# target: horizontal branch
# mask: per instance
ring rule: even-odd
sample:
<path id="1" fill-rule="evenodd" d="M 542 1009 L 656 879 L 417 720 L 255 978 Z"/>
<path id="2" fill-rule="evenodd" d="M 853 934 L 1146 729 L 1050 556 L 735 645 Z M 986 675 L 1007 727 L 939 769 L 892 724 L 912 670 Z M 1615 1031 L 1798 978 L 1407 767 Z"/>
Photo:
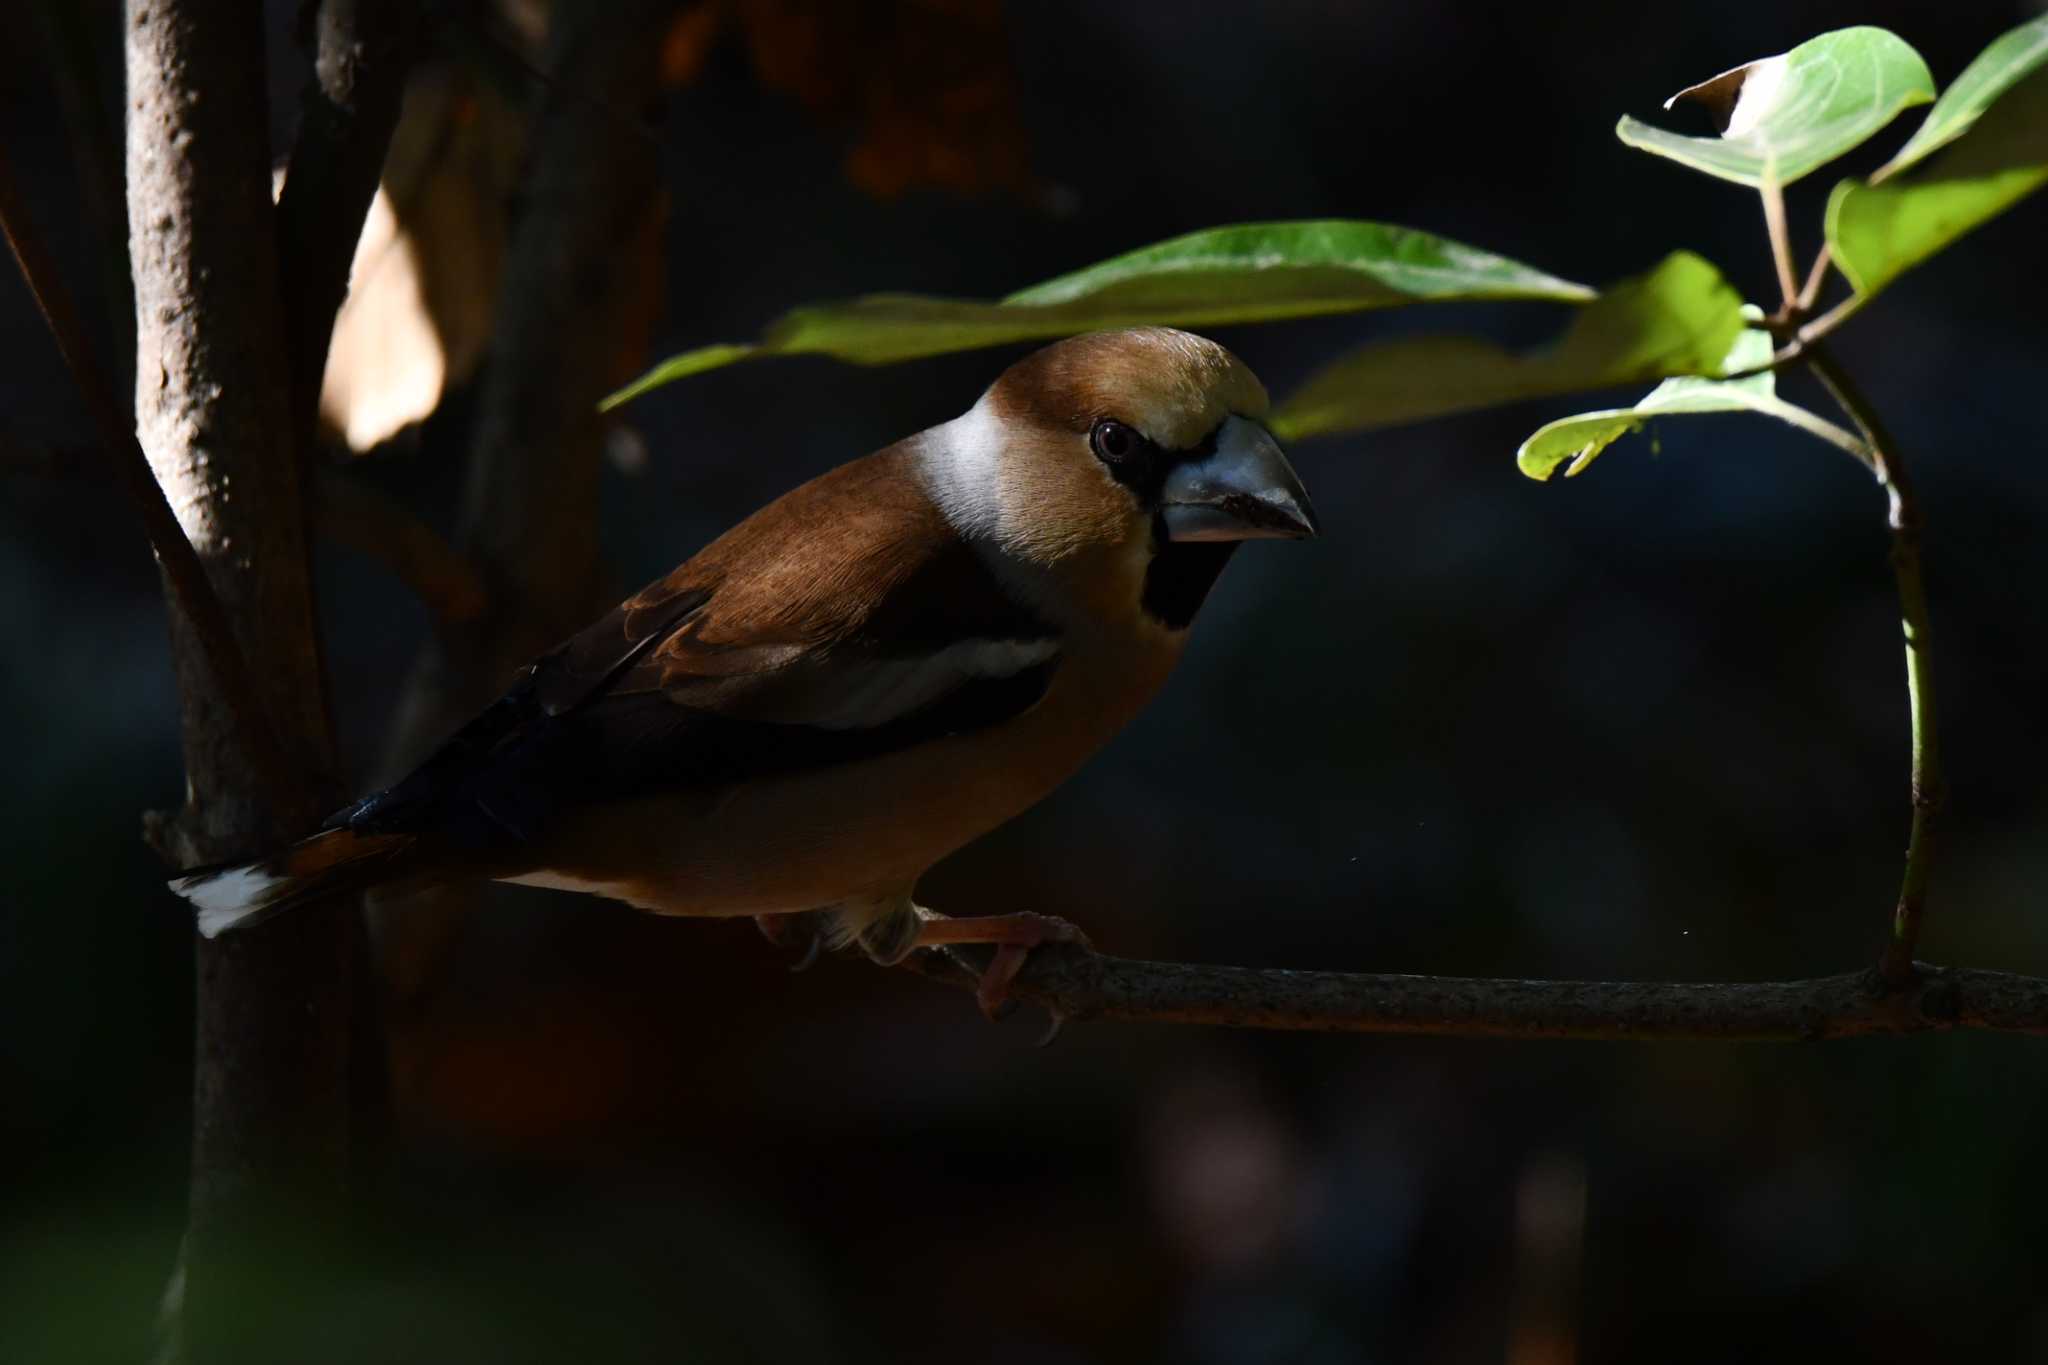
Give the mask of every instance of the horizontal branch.
<path id="1" fill-rule="evenodd" d="M 1589 982 L 1363 974 L 1166 963 L 1109 957 L 1075 945 L 1055 945 L 1036 949 L 1009 994 L 1069 1020 L 1113 1020 L 1278 1030 L 1481 1037 L 1610 1040 L 1801 1041 L 1967 1029 L 2048 1035 L 2048 980 L 1984 970 L 1916 965 L 1912 978 L 1891 990 L 1870 970 L 1796 981 L 1751 983 Z M 924 949 L 904 962 L 913 971 L 972 989 L 974 977 L 949 958 Z"/>

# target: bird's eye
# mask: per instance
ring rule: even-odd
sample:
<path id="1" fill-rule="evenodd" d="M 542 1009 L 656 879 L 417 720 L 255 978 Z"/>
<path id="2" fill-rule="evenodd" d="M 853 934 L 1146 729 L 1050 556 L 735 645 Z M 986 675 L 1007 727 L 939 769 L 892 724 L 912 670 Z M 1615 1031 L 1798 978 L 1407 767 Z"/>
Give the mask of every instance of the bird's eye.
<path id="1" fill-rule="evenodd" d="M 1095 423 L 1091 432 L 1091 447 L 1098 458 L 1112 464 L 1122 461 L 1137 453 L 1144 440 L 1132 427 L 1112 419 L 1102 419 Z"/>

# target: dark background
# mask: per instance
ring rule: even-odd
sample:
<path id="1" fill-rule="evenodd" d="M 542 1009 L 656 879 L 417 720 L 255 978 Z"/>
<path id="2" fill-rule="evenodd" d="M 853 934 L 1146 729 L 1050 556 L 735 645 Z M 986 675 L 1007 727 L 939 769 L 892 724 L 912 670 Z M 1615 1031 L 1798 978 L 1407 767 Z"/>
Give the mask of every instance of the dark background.
<path id="1" fill-rule="evenodd" d="M 2048 1359 L 2048 1102 L 2038 1041 L 1965 1035 L 1807 1046 L 1613 1045 L 1259 1036 L 1170 1027 L 1078 1026 L 1040 1052 L 1033 1018 L 986 1026 L 963 994 L 845 960 L 796 976 L 749 925 L 658 921 L 595 902 L 513 891 L 465 928 L 448 975 L 395 1039 L 398 1136 L 374 1145 L 357 1228 L 300 1227 L 306 1261 L 251 1272 L 249 1316 L 290 1322 L 304 1359 L 1539 1361 L 1547 1323 L 1576 1315 L 1582 1360 Z M 1905 694 L 1879 490 L 1836 452 L 1750 418 L 1667 423 L 1567 485 L 1521 479 L 1512 450 L 1568 400 L 1305 445 L 1296 455 L 1327 528 L 1316 544 L 1254 546 L 1231 567 L 1168 691 L 1120 741 L 1046 805 L 932 872 L 923 899 L 950 912 L 1057 911 L 1117 954 L 1383 971 L 1695 979 L 1822 975 L 1874 958 L 1897 880 L 1907 820 Z M 1129 247 L 1208 224 L 1343 215 L 1417 225 L 1598 284 L 1692 247 L 1761 301 L 1772 287 L 1754 196 L 1623 148 L 1610 129 L 1691 81 L 1853 21 L 1900 31 L 1945 82 L 2034 4 L 1162 4 L 1012 3 L 1005 23 L 1032 169 L 1058 193 L 871 197 L 840 174 L 847 136 L 761 84 L 733 42 L 675 97 L 658 137 L 673 199 L 660 352 L 748 335 L 789 304 L 883 288 L 989 297 Z M 140 811 L 180 799 L 176 712 L 155 572 L 118 491 L 84 458 L 0 467 L 0 716 L 7 717 L 0 854 L 0 1359 L 138 1359 L 182 1220 L 191 1006 L 189 925 L 137 833 Z M 1839 340 L 1915 464 L 1925 503 L 1938 680 L 1953 790 L 1923 956 L 2048 973 L 2048 734 L 2048 458 L 2041 421 L 2048 207 L 2033 201 L 1905 279 Z M 867 370 L 809 358 L 744 366 L 671 386 L 629 410 L 651 456 L 640 474 L 608 473 L 605 544 L 623 591 L 800 479 L 962 410 L 1013 353 L 1004 350 Z M 427 616 L 371 564 L 330 550 L 319 565 L 347 751 L 369 771 Z M 1534 345 L 1563 325 L 1560 309 L 1474 306 L 1220 332 L 1278 393 L 1354 341 L 1447 326 Z M 50 85 L 8 19 L 0 129 L 82 290 L 94 279 Z M 87 425 L 12 271 L 0 274 L 0 424 L 11 444 L 83 442 Z M 374 457 L 374 476 L 444 524 L 452 515 L 467 403 L 457 394 L 409 451 Z M 1810 253 L 1832 169 L 1792 193 L 1795 242 Z M 276 89 L 293 92 L 302 69 L 279 2 Z M 1583 1181 L 1583 1265 L 1574 1291 L 1568 1250 Z M 1894 130 L 1840 169 L 1868 169 L 1905 135 Z"/>

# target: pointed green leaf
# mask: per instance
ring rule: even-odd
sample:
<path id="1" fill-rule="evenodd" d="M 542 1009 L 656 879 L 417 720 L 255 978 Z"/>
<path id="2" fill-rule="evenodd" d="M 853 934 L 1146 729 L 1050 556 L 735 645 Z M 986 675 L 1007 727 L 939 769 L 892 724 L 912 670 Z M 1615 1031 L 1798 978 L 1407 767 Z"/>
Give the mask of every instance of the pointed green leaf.
<path id="1" fill-rule="evenodd" d="M 1640 430 L 1649 418 L 1668 415 L 1747 411 L 1776 418 L 1840 448 L 1868 466 L 1874 467 L 1874 455 L 1859 438 L 1801 407 L 1776 397 L 1774 372 L 1758 368 L 1769 363 L 1773 353 L 1770 335 L 1759 328 L 1740 332 L 1725 358 L 1723 374 L 1759 370 L 1741 379 L 1676 378 L 1666 381 L 1631 408 L 1586 413 L 1545 424 L 1529 437 L 1517 452 L 1518 469 L 1532 479 L 1547 480 L 1563 465 L 1567 478 L 1581 473 L 1605 448 L 1631 431 Z M 1753 324 L 1762 318 L 1761 309 L 1745 305 L 1743 316 Z"/>
<path id="2" fill-rule="evenodd" d="M 1625 143 L 1720 178 L 1753 187 L 1789 184 L 1876 134 L 1906 108 L 1934 100 L 1935 86 L 1924 61 L 1908 44 L 1886 30 L 1864 26 L 1823 34 L 1781 55 L 1749 63 L 1680 92 L 1665 103 L 1667 110 L 1680 99 L 1692 99 L 1715 108 L 1724 128 L 1720 138 L 1684 137 L 1624 116 L 1616 134 Z"/>
<path id="3" fill-rule="evenodd" d="M 1152 245 L 1019 292 L 998 303 L 911 295 L 878 295 L 798 308 L 772 323 L 757 346 L 709 346 L 672 357 L 603 402 L 608 408 L 672 380 L 753 356 L 819 353 L 858 364 L 879 364 L 1111 327 L 1151 324 L 1198 326 L 1265 321 L 1434 301 L 1528 299 L 1581 302 L 1594 296 L 1589 289 L 1485 251 L 1416 230 L 1363 221 L 1326 220 L 1242 225 L 1206 230 Z"/>
<path id="4" fill-rule="evenodd" d="M 1776 403 L 1774 373 L 1768 369 L 1744 379 L 1725 381 L 1691 376 L 1666 380 L 1631 408 L 1590 412 L 1548 423 L 1527 438 L 1517 452 L 1518 469 L 1532 479 L 1548 480 L 1562 464 L 1567 478 L 1578 474 L 1611 443 L 1642 427 L 1649 417 L 1666 414 L 1758 410 L 1761 404 Z M 1729 348 L 1722 368 L 1727 374 L 1769 363 L 1774 349 L 1768 332 L 1745 328 Z"/>
<path id="5" fill-rule="evenodd" d="M 1968 132 L 1982 113 L 2005 93 L 2048 63 L 2048 16 L 2040 17 L 2011 30 L 1986 47 L 1941 95 L 1915 134 L 1885 166 L 1871 177 L 1873 183 L 1880 182 L 1918 162 Z"/>
<path id="6" fill-rule="evenodd" d="M 1943 136 L 1931 146 L 1953 143 L 1936 161 L 1879 183 L 1847 180 L 1835 186 L 1827 209 L 1826 230 L 1832 256 L 1859 294 L 1873 295 L 1905 272 L 2048 183 L 2048 19 L 2019 28 L 1992 46 L 1956 83 L 1959 91 L 1995 53 L 2004 53 L 1996 89 L 1988 74 L 1974 84 L 1984 97 L 1967 115 L 1946 121 Z M 1913 165 L 1903 152 L 1893 165 Z"/>
<path id="7" fill-rule="evenodd" d="M 1681 250 L 1646 274 L 1614 285 L 1579 312 L 1562 338 L 1545 350 L 1519 355 L 1481 339 L 1449 336 L 1412 338 L 1370 345 L 1340 358 L 1314 375 L 1276 408 L 1273 429 L 1286 440 L 1380 427 L 1523 399 L 1618 386 L 1672 375 L 1721 373 L 1723 359 L 1743 328 L 1740 297 L 1709 262 Z"/>

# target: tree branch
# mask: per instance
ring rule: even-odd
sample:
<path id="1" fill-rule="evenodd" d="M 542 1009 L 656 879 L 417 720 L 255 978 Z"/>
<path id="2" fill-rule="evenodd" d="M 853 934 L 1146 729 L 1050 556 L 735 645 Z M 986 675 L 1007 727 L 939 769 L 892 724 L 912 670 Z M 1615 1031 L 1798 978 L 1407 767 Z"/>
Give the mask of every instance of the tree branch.
<path id="1" fill-rule="evenodd" d="M 301 121 L 277 204 L 279 267 L 293 371 L 293 423 L 301 451 L 310 451 L 322 378 L 336 313 L 347 291 L 355 248 L 377 187 L 399 111 L 411 51 L 414 6 L 394 0 L 321 0 L 314 16 L 314 74 L 302 93 Z"/>
<path id="2" fill-rule="evenodd" d="M 603 5 L 559 5 L 553 10 L 519 216 L 499 287 L 491 347 L 480 381 L 456 541 L 459 552 L 482 573 L 490 595 L 486 612 L 431 641 L 415 664 L 399 702 L 384 763 L 395 776 L 501 690 L 518 667 L 581 626 L 616 599 L 598 553 L 598 505 L 605 424 L 596 402 L 641 365 L 660 266 L 664 201 L 653 140 L 619 135 L 620 109 L 642 120 L 659 112 L 662 89 L 656 41 L 678 0 L 627 0 Z M 474 890 L 446 887 L 371 907 L 371 922 L 381 970 L 398 1017 L 425 1003 Z M 605 90 L 605 102 L 580 93 Z"/>
<path id="3" fill-rule="evenodd" d="M 261 667 L 252 678 L 264 711 L 305 767 L 297 786 L 276 794 L 253 788 L 211 672 L 196 663 L 194 619 L 176 591 L 171 610 L 188 800 L 168 839 L 183 861 L 227 861 L 273 849 L 320 819 L 332 760 L 291 406 L 292 380 L 276 252 L 262 6 L 258 0 L 126 0 L 126 196 L 136 315 L 135 435 L 235 634 Z M 290 915 L 271 930 L 196 945 L 191 1211 L 171 1347 L 203 1362 L 236 1355 L 245 1305 L 235 1271 L 281 1198 L 338 1199 L 344 1187 L 349 1135 L 350 927 L 355 905 L 338 902 Z"/>
<path id="4" fill-rule="evenodd" d="M 1898 446 L 1865 394 L 1824 345 L 1808 348 L 1815 374 L 1859 429 L 1873 454 L 1875 473 L 1887 493 L 1892 563 L 1900 605 L 1905 643 L 1911 738 L 1911 779 L 1912 813 L 1905 869 L 1880 970 L 1888 981 L 1901 982 L 1910 974 L 1922 921 L 1931 871 L 1936 826 L 1944 794 L 1940 765 L 1935 698 L 1930 665 L 1930 630 L 1920 550 L 1922 520 L 1916 495 Z"/>
<path id="5" fill-rule="evenodd" d="M 1662 1041 L 1806 1041 L 1964 1029 L 2048 1035 L 2048 979 L 1915 963 L 1897 987 L 1872 970 L 1796 981 L 1751 983 L 1591 982 L 1340 973 L 1166 963 L 1109 957 L 1075 944 L 1037 948 L 1009 993 L 1066 1019 L 1186 1024 L 1270 1030 L 1476 1037 Z M 972 990 L 974 977 L 934 950 L 920 950 L 903 964 L 918 973 Z"/>
<path id="6" fill-rule="evenodd" d="M 57 346 L 107 454 L 138 513 L 174 603 L 187 624 L 214 687 L 224 703 L 248 760 L 275 796 L 295 792 L 298 780 L 262 700 L 219 598 L 134 433 L 127 406 L 116 401 L 48 253 L 34 231 L 0 139 L 0 227 L 27 286 Z"/>

